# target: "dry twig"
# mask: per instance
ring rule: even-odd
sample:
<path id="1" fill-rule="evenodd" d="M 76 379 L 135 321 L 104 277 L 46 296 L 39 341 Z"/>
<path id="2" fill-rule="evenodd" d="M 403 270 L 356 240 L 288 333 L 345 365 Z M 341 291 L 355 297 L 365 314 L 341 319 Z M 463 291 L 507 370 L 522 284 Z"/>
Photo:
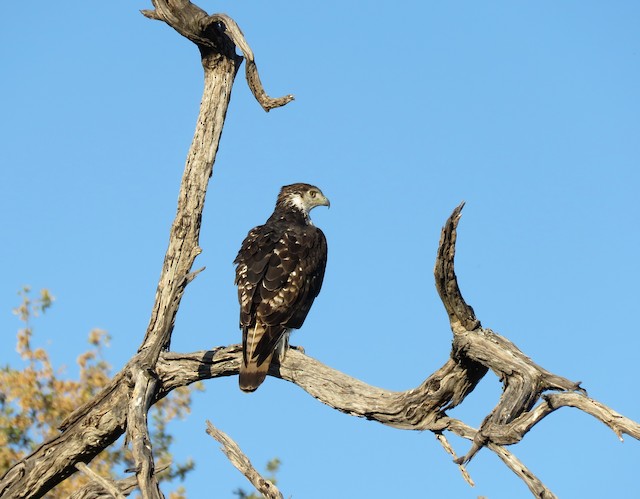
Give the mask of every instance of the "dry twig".
<path id="1" fill-rule="evenodd" d="M 222 450 L 231 462 L 252 484 L 266 499 L 283 499 L 282 495 L 276 486 L 270 481 L 263 478 L 253 466 L 250 461 L 237 444 L 225 433 L 218 429 L 209 421 L 207 421 L 207 433 L 222 445 Z"/>
<path id="2" fill-rule="evenodd" d="M 33 453 L 14 465 L 0 480 L 0 497 L 22 498 L 40 497 L 113 442 L 127 430 L 136 461 L 137 483 L 144 497 L 163 497 L 158 489 L 146 419 L 148 408 L 174 389 L 201 380 L 237 374 L 241 353 L 238 345 L 187 354 L 167 353 L 177 312 L 186 286 L 198 273 L 190 271 L 200 250 L 198 243 L 205 198 L 236 73 L 243 58 L 235 53 L 238 46 L 246 58 L 247 80 L 254 95 L 265 110 L 288 103 L 293 97 L 269 98 L 262 87 L 251 49 L 237 24 L 226 15 L 210 15 L 187 0 L 152 0 L 155 10 L 142 11 L 149 18 L 163 21 L 199 46 L 204 73 L 204 92 L 194 136 L 186 161 L 176 212 L 147 330 L 138 352 L 94 400 L 75 411 L 61 424 L 62 432 L 39 446 Z M 552 499 L 553 495 L 505 446 L 519 442 L 533 426 L 560 407 L 576 407 L 608 425 L 621 438 L 624 433 L 640 440 L 640 425 L 587 396 L 580 384 L 548 372 L 525 355 L 509 340 L 482 326 L 471 307 L 462 298 L 454 268 L 455 245 L 462 204 L 456 208 L 443 227 L 434 270 L 437 290 L 449 317 L 454 342 L 451 355 L 441 367 L 418 386 L 401 393 L 374 387 L 335 370 L 293 349 L 279 366 L 272 367 L 270 374 L 295 383 L 319 401 L 342 412 L 401 429 L 434 431 L 447 449 L 442 432 L 448 431 L 472 441 L 471 449 L 456 461 L 462 468 L 483 446 L 494 452 L 522 479 L 536 497 Z M 498 375 L 505 386 L 501 398 L 477 430 L 449 417 L 445 411 L 462 403 L 489 369 Z M 248 461 L 226 436 L 214 430 L 213 434 L 222 439 L 232 461 L 238 460 L 246 471 Z M 77 497 L 101 497 L 90 486 Z M 131 477 L 118 485 L 120 491 L 131 488 Z"/>
<path id="3" fill-rule="evenodd" d="M 77 469 L 86 475 L 94 482 L 100 486 L 106 492 L 115 499 L 125 499 L 125 495 L 123 495 L 117 486 L 110 480 L 102 477 L 89 468 L 86 464 L 82 463 L 77 463 L 76 466 Z"/>
<path id="4" fill-rule="evenodd" d="M 114 496 L 113 492 L 106 492 L 104 488 L 101 484 L 94 481 L 86 485 L 73 493 L 69 499 L 112 499 Z M 125 497 L 132 493 L 137 488 L 138 484 L 137 477 L 134 475 L 111 483 L 115 486 L 120 494 Z M 156 468 L 156 474 L 160 474 L 169 468 L 171 464 L 165 464 Z M 75 466 L 79 469 L 78 465 Z"/>

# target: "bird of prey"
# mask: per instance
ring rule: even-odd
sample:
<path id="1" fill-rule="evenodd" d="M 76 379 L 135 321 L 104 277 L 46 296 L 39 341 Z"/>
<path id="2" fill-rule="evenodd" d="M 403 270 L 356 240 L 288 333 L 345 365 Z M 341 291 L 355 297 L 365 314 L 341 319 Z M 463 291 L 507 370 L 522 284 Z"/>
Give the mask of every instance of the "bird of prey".
<path id="1" fill-rule="evenodd" d="M 321 230 L 313 225 L 309 215 L 310 211 L 317 206 L 330 206 L 329 201 L 317 187 L 302 182 L 282 187 L 278 196 L 274 211 L 265 224 L 253 228 L 244 240 L 235 260 L 236 268 L 235 284 L 238 288 L 238 297 L 240 305 L 240 327 L 242 331 L 242 359 L 239 376 L 239 388 L 246 392 L 255 391 L 265 378 L 274 354 L 281 360 L 287 350 L 290 331 L 301 327 L 322 285 L 327 257 L 327 245 L 325 236 Z"/>

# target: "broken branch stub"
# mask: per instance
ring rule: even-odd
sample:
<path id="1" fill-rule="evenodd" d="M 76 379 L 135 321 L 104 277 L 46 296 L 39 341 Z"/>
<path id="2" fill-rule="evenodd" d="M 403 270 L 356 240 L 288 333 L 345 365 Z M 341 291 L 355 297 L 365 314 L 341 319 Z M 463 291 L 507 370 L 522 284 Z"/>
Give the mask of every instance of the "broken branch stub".
<path id="1" fill-rule="evenodd" d="M 143 375 L 154 377 L 158 358 L 169 346 L 177 313 L 186 286 L 192 277 L 191 269 L 200 249 L 198 243 L 205 197 L 229 103 L 233 82 L 243 58 L 235 53 L 236 43 L 254 59 L 239 28 L 226 16 L 209 17 L 206 12 L 187 0 L 153 0 L 154 10 L 142 11 L 148 18 L 163 21 L 198 46 L 204 71 L 204 90 L 193 140 L 187 158 L 181 184 L 176 215 L 170 231 L 170 237 L 147 330 L 138 352 L 94 400 L 77 409 L 61 425 L 62 433 L 45 442 L 31 454 L 9 469 L 0 480 L 0 497 L 40 497 L 58 483 L 77 471 L 75 465 L 81 461 L 88 462 L 123 433 L 128 419 L 143 425 L 129 429 L 129 440 L 146 442 L 143 430 L 145 411 L 130 403 L 137 380 Z M 153 454 L 145 452 L 143 444 L 137 453 L 138 483 L 142 490 L 151 490 L 150 495 L 155 495 Z M 257 78 L 252 77 L 250 84 L 262 105 L 270 108 L 284 104 L 291 99 L 269 99 Z M 158 400 L 156 388 L 150 383 L 139 400 Z M 254 63 L 251 71 L 257 73 Z"/>
<path id="2" fill-rule="evenodd" d="M 230 58 L 237 58 L 239 67 L 242 57 L 236 55 L 235 50 L 236 46 L 245 58 L 245 71 L 247 83 L 253 95 L 264 110 L 268 112 L 272 109 L 283 106 L 295 99 L 291 94 L 280 97 L 274 98 L 267 94 L 261 81 L 255 60 L 254 53 L 237 23 L 228 15 L 219 13 L 208 15 L 205 11 L 186 0 L 174 1 L 170 7 L 169 2 L 162 0 L 153 0 L 155 10 L 142 10 L 142 14 L 151 19 L 164 21 L 182 35 L 191 40 L 200 48 L 203 58 L 212 51 L 223 54 Z M 176 11 L 176 5 L 181 6 Z"/>

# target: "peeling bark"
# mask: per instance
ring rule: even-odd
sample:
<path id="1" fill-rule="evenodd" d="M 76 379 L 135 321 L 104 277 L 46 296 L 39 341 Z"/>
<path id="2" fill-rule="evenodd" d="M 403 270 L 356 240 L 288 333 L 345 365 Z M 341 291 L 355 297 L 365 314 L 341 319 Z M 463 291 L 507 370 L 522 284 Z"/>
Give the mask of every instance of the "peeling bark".
<path id="1" fill-rule="evenodd" d="M 204 90 L 193 140 L 187 157 L 179 193 L 176 217 L 171 227 L 169 241 L 146 334 L 137 353 L 114 379 L 94 400 L 75 411 L 61 425 L 62 433 L 41 446 L 6 472 L 0 480 L 0 497 L 40 497 L 57 484 L 75 472 L 77 463 L 88 462 L 120 436 L 129 421 L 129 439 L 133 443 L 138 475 L 138 483 L 144 497 L 162 497 L 154 477 L 153 454 L 145 434 L 147 405 L 142 409 L 137 403 L 155 398 L 155 388 L 151 382 L 139 395 L 134 388 L 142 376 L 154 379 L 156 363 L 161 352 L 168 349 L 177 312 L 186 286 L 198 273 L 190 271 L 200 250 L 198 243 L 205 197 L 220 139 L 235 77 L 243 58 L 235 53 L 237 43 L 246 55 L 252 69 L 247 69 L 250 86 L 261 104 L 269 109 L 289 102 L 293 97 L 272 99 L 262 89 L 251 50 L 235 22 L 223 15 L 210 15 L 187 0 L 152 0 L 155 10 L 142 12 L 147 17 L 165 22 L 198 46 L 204 71 Z"/>
<path id="2" fill-rule="evenodd" d="M 184 289 L 199 272 L 191 270 L 200 251 L 198 243 L 206 192 L 217 152 L 234 80 L 243 58 L 236 54 L 236 47 L 244 54 L 247 81 L 256 99 L 266 111 L 290 102 L 294 97 L 269 98 L 262 87 L 253 54 L 236 22 L 224 14 L 209 14 L 187 0 L 152 0 L 155 9 L 142 11 L 147 18 L 162 21 L 199 46 L 204 74 L 204 93 L 192 143 L 188 153 L 178 199 L 176 216 L 172 226 L 149 323 L 141 346 L 128 363 L 92 401 L 76 410 L 60 424 L 61 433 L 44 443 L 0 477 L 0 498 L 38 498 L 76 471 L 92 473 L 85 465 L 126 431 L 136 464 L 136 476 L 114 483 L 92 476 L 94 482 L 74 494 L 75 499 L 127 495 L 137 486 L 145 498 L 161 498 L 146 419 L 149 407 L 177 388 L 201 380 L 237 375 L 242 354 L 239 344 L 186 354 L 167 352 Z M 455 209 L 443 227 L 434 270 L 435 284 L 450 321 L 453 338 L 451 353 L 442 366 L 414 388 L 398 392 L 375 387 L 333 369 L 296 350 L 290 350 L 280 365 L 272 365 L 269 374 L 294 383 L 319 401 L 345 414 L 372 420 L 401 430 L 431 430 L 459 466 L 466 481 L 473 484 L 464 466 L 483 447 L 493 452 L 525 483 L 535 497 L 554 498 L 553 493 L 504 446 L 517 444 L 536 424 L 559 408 L 571 406 L 587 413 L 609 426 L 620 439 L 625 434 L 640 440 L 640 425 L 587 396 L 579 384 L 545 370 L 520 351 L 511 341 L 484 327 L 461 295 L 454 267 L 457 233 L 463 203 Z M 503 392 L 495 407 L 476 430 L 446 413 L 463 401 L 490 369 L 503 383 Z M 230 438 L 210 426 L 210 433 L 223 442 L 231 459 L 263 494 L 282 497 L 279 491 L 266 485 Z M 448 431 L 471 441 L 471 449 L 459 459 L 444 434 Z"/>

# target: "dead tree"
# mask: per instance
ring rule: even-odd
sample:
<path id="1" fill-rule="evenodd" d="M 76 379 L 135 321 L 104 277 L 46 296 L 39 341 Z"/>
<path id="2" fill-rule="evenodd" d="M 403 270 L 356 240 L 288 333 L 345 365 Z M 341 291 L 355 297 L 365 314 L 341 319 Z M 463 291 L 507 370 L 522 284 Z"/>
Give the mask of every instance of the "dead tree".
<path id="1" fill-rule="evenodd" d="M 205 198 L 236 73 L 244 59 L 247 81 L 256 99 L 266 111 L 289 103 L 294 97 L 271 98 L 263 90 L 251 50 L 237 24 L 225 14 L 209 14 L 187 0 L 153 0 L 154 10 L 142 11 L 146 17 L 164 22 L 198 46 L 204 71 L 204 91 L 193 141 L 188 153 L 177 206 L 148 328 L 138 351 L 100 394 L 87 404 L 77 409 L 60 425 L 60 433 L 8 470 L 0 480 L 0 498 L 38 498 L 78 470 L 92 477 L 92 484 L 75 493 L 75 498 L 124 497 L 137 487 L 144 498 L 161 498 L 147 424 L 147 412 L 152 405 L 178 387 L 200 380 L 237 375 L 241 356 L 240 345 L 184 354 L 168 351 L 176 315 L 187 284 L 201 271 L 192 269 L 196 257 L 201 251 L 198 243 Z M 462 204 L 455 209 L 442 230 L 434 271 L 436 286 L 449 318 L 453 337 L 452 350 L 444 365 L 415 388 L 400 393 L 377 388 L 343 374 L 293 349 L 280 366 L 271 368 L 270 374 L 296 384 L 319 401 L 342 412 L 401 429 L 432 431 L 453 457 L 466 479 L 470 481 L 464 467 L 482 447 L 491 450 L 524 481 L 535 497 L 551 498 L 555 495 L 505 447 L 519 442 L 533 426 L 557 409 L 568 406 L 578 408 L 609 426 L 620 437 L 625 434 L 640 440 L 640 425 L 587 396 L 580 384 L 554 374 L 536 364 L 507 339 L 482 326 L 471 307 L 464 300 L 459 289 L 454 268 L 455 242 Z M 502 380 L 503 394 L 477 430 L 447 415 L 447 411 L 461 403 L 490 369 Z M 125 432 L 134 456 L 136 475 L 116 483 L 98 476 L 86 465 Z M 209 423 L 207 431 L 223 445 L 228 457 L 266 497 L 282 497 L 279 491 L 256 472 L 233 441 Z M 472 441 L 468 454 L 458 458 L 445 437 L 447 431 Z"/>

